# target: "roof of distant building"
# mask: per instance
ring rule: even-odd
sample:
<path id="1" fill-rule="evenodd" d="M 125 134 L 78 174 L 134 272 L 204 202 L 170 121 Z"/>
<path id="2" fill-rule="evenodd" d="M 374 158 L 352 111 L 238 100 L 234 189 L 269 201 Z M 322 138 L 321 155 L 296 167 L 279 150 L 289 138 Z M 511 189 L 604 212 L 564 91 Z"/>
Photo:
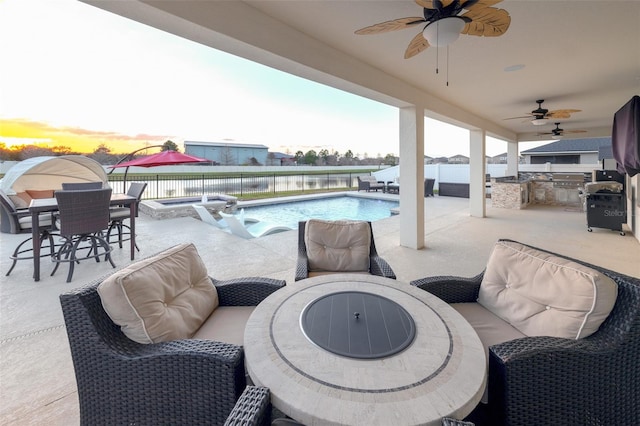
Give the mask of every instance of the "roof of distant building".
<path id="1" fill-rule="evenodd" d="M 605 146 L 611 146 L 611 137 L 604 137 L 602 138 L 567 139 L 557 141 L 521 152 L 521 154 L 557 153 L 562 152 L 598 152 L 600 147 Z"/>
<path id="2" fill-rule="evenodd" d="M 218 142 L 191 141 L 184 141 L 184 145 L 196 145 L 216 147 L 226 147 L 249 148 L 253 148 L 268 149 L 268 147 L 264 145 L 258 144 L 251 144 L 232 142 L 224 142 L 226 141 Z"/>

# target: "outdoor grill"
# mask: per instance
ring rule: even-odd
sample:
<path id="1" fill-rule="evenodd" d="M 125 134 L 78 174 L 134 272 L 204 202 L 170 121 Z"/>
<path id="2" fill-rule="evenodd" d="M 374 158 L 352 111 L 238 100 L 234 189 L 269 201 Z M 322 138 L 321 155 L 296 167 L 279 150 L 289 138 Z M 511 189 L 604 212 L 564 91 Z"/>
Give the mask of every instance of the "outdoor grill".
<path id="1" fill-rule="evenodd" d="M 592 233 L 592 227 L 602 228 L 619 231 L 620 235 L 625 235 L 622 227 L 626 220 L 626 207 L 623 180 L 625 176 L 608 174 L 604 173 L 597 176 L 610 179 L 592 182 L 585 184 L 584 189 L 585 207 L 588 231 Z"/>

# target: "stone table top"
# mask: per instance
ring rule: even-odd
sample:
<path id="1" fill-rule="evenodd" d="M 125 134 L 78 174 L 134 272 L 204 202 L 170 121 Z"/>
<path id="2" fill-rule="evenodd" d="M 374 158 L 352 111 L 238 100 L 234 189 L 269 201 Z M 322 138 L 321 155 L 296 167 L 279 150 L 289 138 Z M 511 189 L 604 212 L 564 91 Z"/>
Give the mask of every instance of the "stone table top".
<path id="1" fill-rule="evenodd" d="M 481 398 L 486 383 L 486 359 L 482 344 L 472 327 L 453 309 L 435 296 L 403 282 L 370 275 L 350 274 L 332 274 L 299 281 L 274 293 L 257 306 L 246 325 L 244 347 L 248 372 L 255 384 L 270 388 L 272 404 L 290 417 L 306 425 L 439 425 L 443 416 L 462 418 L 471 412 Z M 394 301 L 404 308 L 414 320 L 416 331 L 415 339 L 404 351 L 382 359 L 356 359 L 334 354 L 312 343 L 304 334 L 300 325 L 301 314 L 307 305 L 321 297 L 340 291 L 368 292 Z"/>

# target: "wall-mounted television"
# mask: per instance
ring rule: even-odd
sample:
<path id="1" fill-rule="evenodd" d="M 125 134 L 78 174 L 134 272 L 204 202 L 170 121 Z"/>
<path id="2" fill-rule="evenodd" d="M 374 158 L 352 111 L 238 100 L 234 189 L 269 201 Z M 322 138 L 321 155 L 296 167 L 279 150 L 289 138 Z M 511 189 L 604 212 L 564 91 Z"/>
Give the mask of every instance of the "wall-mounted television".
<path id="1" fill-rule="evenodd" d="M 614 114 L 612 134 L 612 148 L 614 159 L 618 162 L 617 170 L 621 173 L 625 173 L 631 177 L 640 173 L 640 96 L 636 95 Z"/>

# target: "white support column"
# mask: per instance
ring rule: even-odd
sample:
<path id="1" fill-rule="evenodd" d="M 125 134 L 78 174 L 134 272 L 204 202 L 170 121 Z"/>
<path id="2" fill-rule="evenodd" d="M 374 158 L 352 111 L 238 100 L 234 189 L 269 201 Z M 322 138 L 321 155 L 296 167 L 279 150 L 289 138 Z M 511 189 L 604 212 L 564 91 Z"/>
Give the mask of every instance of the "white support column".
<path id="1" fill-rule="evenodd" d="M 484 129 L 470 130 L 470 185 L 469 189 L 470 197 L 470 215 L 476 217 L 486 217 L 485 179 L 486 167 L 485 163 L 486 141 Z"/>
<path id="2" fill-rule="evenodd" d="M 400 245 L 415 249 L 424 248 L 424 112 L 423 108 L 408 107 L 399 109 L 399 131 L 400 165 Z"/>
<path id="3" fill-rule="evenodd" d="M 507 165 L 506 176 L 516 176 L 517 178 L 518 172 L 518 166 L 519 162 L 518 153 L 518 142 L 508 142 L 507 145 Z"/>

